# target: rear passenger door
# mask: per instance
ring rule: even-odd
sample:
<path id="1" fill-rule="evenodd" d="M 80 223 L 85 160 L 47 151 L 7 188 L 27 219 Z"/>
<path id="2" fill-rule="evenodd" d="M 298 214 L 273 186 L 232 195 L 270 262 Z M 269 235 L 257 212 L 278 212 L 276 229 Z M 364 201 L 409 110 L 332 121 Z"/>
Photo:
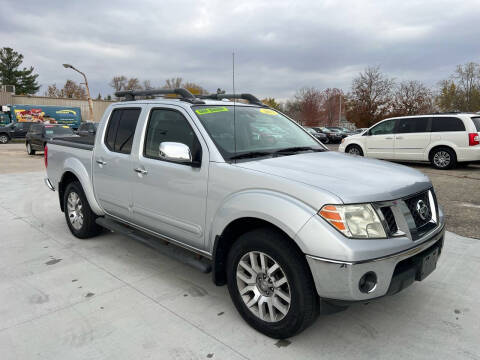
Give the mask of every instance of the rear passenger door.
<path id="1" fill-rule="evenodd" d="M 151 108 L 138 155 L 134 167 L 139 169 L 142 173 L 135 173 L 135 185 L 133 189 L 134 217 L 136 223 L 148 229 L 174 240 L 179 240 L 197 249 L 204 249 L 204 240 L 205 218 L 208 178 L 209 153 L 206 144 L 189 116 L 182 108 L 164 106 Z M 160 156 L 159 146 L 164 142 L 182 143 L 188 146 L 196 164 L 179 163 L 163 160 Z"/>
<path id="2" fill-rule="evenodd" d="M 425 160 L 429 157 L 426 154 L 426 150 L 430 142 L 431 133 L 430 132 L 430 127 L 431 117 L 412 117 L 410 118 L 402 118 L 396 120 L 395 143 L 395 159 L 400 160 Z"/>
<path id="3" fill-rule="evenodd" d="M 141 107 L 133 107 L 131 108 L 116 108 L 111 113 L 103 133 L 103 138 L 96 145 L 94 149 L 93 165 L 93 180 L 95 193 L 97 200 L 101 206 L 108 214 L 127 220 L 131 219 L 132 207 L 132 183 L 135 179 L 131 157 L 132 146 L 138 120 L 141 113 Z"/>

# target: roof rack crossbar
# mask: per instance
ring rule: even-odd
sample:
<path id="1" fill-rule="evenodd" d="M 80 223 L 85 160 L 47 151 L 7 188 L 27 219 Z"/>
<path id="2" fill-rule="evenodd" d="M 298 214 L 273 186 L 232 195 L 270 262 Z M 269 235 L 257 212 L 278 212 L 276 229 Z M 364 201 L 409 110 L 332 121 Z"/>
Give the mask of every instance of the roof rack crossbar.
<path id="1" fill-rule="evenodd" d="M 265 106 L 258 98 L 251 94 L 247 93 L 244 93 L 240 94 L 218 94 L 200 95 L 196 96 L 203 99 L 223 100 L 221 99 L 241 99 L 248 100 L 250 103 L 258 105 Z"/>
<path id="2" fill-rule="evenodd" d="M 165 95 L 179 95 L 181 99 L 191 102 L 195 102 L 197 99 L 191 92 L 184 88 L 177 88 L 175 89 L 161 89 L 143 90 L 135 91 L 131 90 L 119 91 L 115 92 L 115 97 L 124 97 L 126 101 L 134 101 L 136 96 L 142 96 Z"/>

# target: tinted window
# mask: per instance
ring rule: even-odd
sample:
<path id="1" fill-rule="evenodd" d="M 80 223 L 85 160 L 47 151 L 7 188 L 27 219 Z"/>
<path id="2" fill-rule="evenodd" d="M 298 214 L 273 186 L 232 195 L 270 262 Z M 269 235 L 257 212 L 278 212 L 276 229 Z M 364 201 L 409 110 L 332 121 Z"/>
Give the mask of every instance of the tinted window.
<path id="1" fill-rule="evenodd" d="M 392 134 L 394 129 L 395 121 L 393 120 L 389 120 L 381 123 L 377 125 L 370 130 L 370 134 L 373 135 L 377 135 Z"/>
<path id="2" fill-rule="evenodd" d="M 472 120 L 475 126 L 477 131 L 480 131 L 480 117 L 472 117 Z"/>
<path id="3" fill-rule="evenodd" d="M 435 117 L 432 122 L 432 132 L 439 132 L 460 131 L 464 131 L 466 130 L 464 125 L 461 119 L 454 117 Z"/>
<path id="4" fill-rule="evenodd" d="M 45 134 L 48 135 L 64 135 L 73 134 L 73 132 L 71 128 L 67 126 L 45 126 Z"/>
<path id="5" fill-rule="evenodd" d="M 412 118 L 400 119 L 396 120 L 397 124 L 396 133 L 414 133 L 427 132 L 428 126 L 429 118 L 425 117 L 421 117 L 419 118 Z"/>
<path id="6" fill-rule="evenodd" d="M 199 157 L 201 153 L 200 149 L 200 145 L 194 132 L 187 120 L 182 114 L 174 110 L 160 109 L 154 109 L 151 113 L 147 129 L 144 151 L 144 156 L 152 158 L 159 158 L 159 147 L 161 142 L 177 142 L 187 145 L 190 149 L 192 156 L 195 161 L 200 161 Z"/>
<path id="7" fill-rule="evenodd" d="M 130 154 L 133 141 L 136 126 L 141 109 L 117 109 L 113 111 L 110 119 L 106 133 L 105 141 L 106 147 L 112 151 L 126 154 Z"/>

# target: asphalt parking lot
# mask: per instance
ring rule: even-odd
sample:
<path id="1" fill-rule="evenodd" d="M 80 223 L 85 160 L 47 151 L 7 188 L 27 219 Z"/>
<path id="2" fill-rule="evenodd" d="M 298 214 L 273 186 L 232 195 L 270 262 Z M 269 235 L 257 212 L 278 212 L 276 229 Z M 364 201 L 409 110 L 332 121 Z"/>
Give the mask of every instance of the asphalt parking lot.
<path id="1" fill-rule="evenodd" d="M 319 318 L 314 325 L 301 334 L 288 340 L 279 341 L 263 336 L 247 326 L 236 312 L 225 287 L 214 287 L 209 275 L 200 273 L 128 238 L 109 232 L 90 240 L 78 240 L 71 235 L 59 210 L 57 194 L 48 190 L 43 183 L 44 172 L 42 155 L 27 157 L 22 144 L 9 144 L 0 148 L 0 359 L 236 359 L 337 359 L 346 358 L 369 359 L 480 359 L 480 287 L 477 276 L 480 271 L 480 241 L 447 232 L 444 251 L 436 271 L 421 283 L 416 283 L 397 295 L 376 300 L 367 305 L 354 305 L 346 311 Z M 478 192 L 462 195 L 470 184 L 480 180 L 477 168 L 453 170 L 467 175 L 432 175 L 439 199 L 453 199 L 479 205 Z M 443 187 L 458 189 L 458 194 L 443 193 Z M 422 171 L 435 171 L 422 165 L 414 165 Z M 465 217 L 464 207 L 458 207 L 458 216 Z"/>

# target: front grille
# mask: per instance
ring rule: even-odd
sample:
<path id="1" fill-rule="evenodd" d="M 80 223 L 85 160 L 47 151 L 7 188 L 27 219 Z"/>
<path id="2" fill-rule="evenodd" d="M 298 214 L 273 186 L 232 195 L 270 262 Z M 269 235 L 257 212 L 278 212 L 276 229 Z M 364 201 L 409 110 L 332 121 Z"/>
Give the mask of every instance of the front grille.
<path id="1" fill-rule="evenodd" d="M 394 234 L 398 231 L 398 227 L 396 223 L 395 218 L 392 211 L 390 207 L 386 206 L 388 207 L 382 207 L 381 210 L 387 224 L 390 235 Z"/>
<path id="2" fill-rule="evenodd" d="M 428 191 L 426 191 L 404 200 L 410 211 L 415 223 L 417 229 L 421 228 L 426 225 L 429 224 L 432 219 L 432 211 L 429 200 Z"/>

